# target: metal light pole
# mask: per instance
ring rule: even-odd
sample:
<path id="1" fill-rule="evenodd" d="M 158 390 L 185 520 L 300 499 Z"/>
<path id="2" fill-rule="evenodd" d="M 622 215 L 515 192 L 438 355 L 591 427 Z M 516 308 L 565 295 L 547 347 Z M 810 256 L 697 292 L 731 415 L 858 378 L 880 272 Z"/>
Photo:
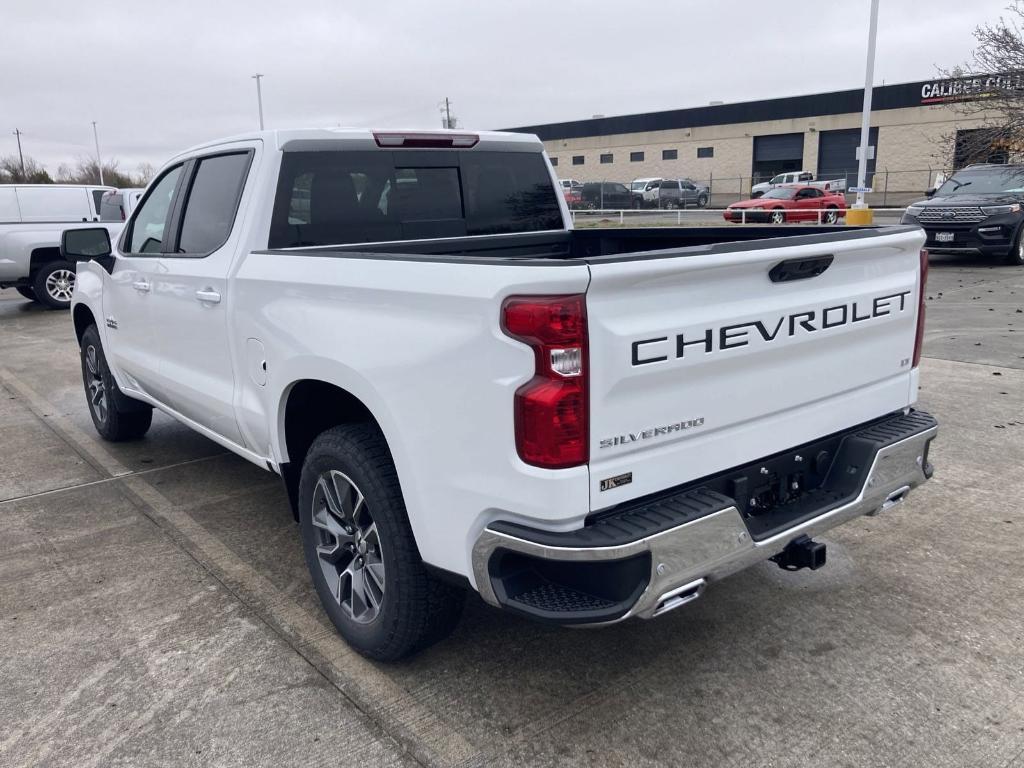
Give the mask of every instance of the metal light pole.
<path id="1" fill-rule="evenodd" d="M 103 168 L 98 139 L 97 122 L 92 120 L 92 124 L 94 132 L 94 139 L 96 151 L 98 168 L 99 170 L 99 182 L 101 186 L 104 185 Z"/>
<path id="2" fill-rule="evenodd" d="M 870 11 L 867 55 L 864 94 L 863 101 L 856 198 L 853 215 L 846 218 L 849 224 L 871 224 L 872 216 L 866 205 L 865 197 L 870 130 L 870 124 L 873 84 L 873 75 L 876 45 L 879 0 L 871 0 Z"/>
<path id="3" fill-rule="evenodd" d="M 259 126 L 260 130 L 264 130 L 264 123 L 262 99 L 261 88 L 261 78 L 265 75 L 258 73 L 251 77 L 256 80 L 259 120 Z"/>

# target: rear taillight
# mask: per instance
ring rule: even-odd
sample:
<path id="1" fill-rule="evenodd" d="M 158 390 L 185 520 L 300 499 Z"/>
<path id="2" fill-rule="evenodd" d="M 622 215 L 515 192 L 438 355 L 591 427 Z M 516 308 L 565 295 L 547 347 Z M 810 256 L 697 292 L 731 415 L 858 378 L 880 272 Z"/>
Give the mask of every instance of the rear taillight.
<path id="1" fill-rule="evenodd" d="M 502 306 L 502 328 L 506 334 L 530 346 L 535 353 L 535 376 L 516 391 L 514 404 L 515 435 L 518 454 L 523 461 L 534 466 L 555 469 L 581 465 L 588 462 L 588 373 L 587 326 L 584 294 L 563 296 L 521 296 L 508 298 Z"/>
<path id="2" fill-rule="evenodd" d="M 918 367 L 921 358 L 925 325 L 925 316 L 926 312 L 925 303 L 925 296 L 929 262 L 928 253 L 925 249 L 920 251 L 920 286 L 918 306 L 917 324 L 913 360 L 913 367 Z"/>

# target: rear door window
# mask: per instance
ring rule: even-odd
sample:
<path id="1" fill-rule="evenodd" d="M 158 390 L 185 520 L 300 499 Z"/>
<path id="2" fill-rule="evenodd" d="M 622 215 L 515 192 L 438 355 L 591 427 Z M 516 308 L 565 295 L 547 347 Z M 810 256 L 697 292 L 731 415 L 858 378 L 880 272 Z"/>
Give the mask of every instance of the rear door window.
<path id="1" fill-rule="evenodd" d="M 202 158 L 192 178 L 185 204 L 177 247 L 177 253 L 206 255 L 219 248 L 226 242 L 231 231 L 252 153 L 247 151 Z"/>
<path id="2" fill-rule="evenodd" d="M 293 247 L 540 231 L 563 228 L 555 189 L 542 154 L 455 150 L 432 152 L 406 151 L 316 151 L 286 152 L 282 160 L 269 241 L 270 248 Z"/>

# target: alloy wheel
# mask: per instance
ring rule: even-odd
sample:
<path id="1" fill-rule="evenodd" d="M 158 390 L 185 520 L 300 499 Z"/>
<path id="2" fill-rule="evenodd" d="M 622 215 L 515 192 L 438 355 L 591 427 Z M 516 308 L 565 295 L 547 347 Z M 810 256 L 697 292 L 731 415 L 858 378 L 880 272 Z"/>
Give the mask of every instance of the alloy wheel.
<path id="1" fill-rule="evenodd" d="M 86 348 L 85 359 L 88 379 L 87 384 L 90 407 L 99 422 L 106 423 L 108 416 L 108 401 L 99 362 L 98 352 L 95 346 L 90 345 Z"/>
<path id="2" fill-rule="evenodd" d="M 833 210 L 828 210 L 825 215 L 824 219 L 826 223 L 831 224 L 837 223 L 838 219 L 838 215 L 837 211 Z"/>
<path id="3" fill-rule="evenodd" d="M 781 211 L 773 211 L 771 214 L 771 222 L 774 224 L 780 224 L 784 223 L 785 219 L 785 214 Z"/>
<path id="4" fill-rule="evenodd" d="M 75 282 L 75 273 L 71 270 L 62 268 L 53 271 L 47 277 L 45 283 L 45 288 L 48 294 L 53 300 L 61 302 L 71 302 Z"/>
<path id="5" fill-rule="evenodd" d="M 312 523 L 317 530 L 316 555 L 329 590 L 346 615 L 355 622 L 362 624 L 370 623 L 379 615 L 383 602 L 385 587 L 385 569 L 381 544 L 377 528 L 365 498 L 355 483 L 339 470 L 328 470 L 318 477 L 313 496 Z"/>

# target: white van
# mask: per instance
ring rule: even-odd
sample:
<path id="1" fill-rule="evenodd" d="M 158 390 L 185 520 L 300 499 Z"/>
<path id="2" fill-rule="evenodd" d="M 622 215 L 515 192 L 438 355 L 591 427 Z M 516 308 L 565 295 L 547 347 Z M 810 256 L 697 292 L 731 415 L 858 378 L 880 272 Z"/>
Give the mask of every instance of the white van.
<path id="1" fill-rule="evenodd" d="M 109 191 L 115 191 L 113 187 L 81 185 L 52 185 L 48 184 L 22 185 L 0 185 L 0 223 L 29 223 L 33 222 L 74 223 L 99 221 L 102 196 Z"/>
<path id="2" fill-rule="evenodd" d="M 101 204 L 104 194 L 115 191 L 113 187 L 85 185 L 16 185 L 0 185 L 0 288 L 13 287 L 24 296 L 52 308 L 65 308 L 69 306 L 75 278 L 75 264 L 67 261 L 59 254 L 62 231 L 101 221 Z M 106 225 L 113 238 L 123 225 L 119 222 Z"/>

